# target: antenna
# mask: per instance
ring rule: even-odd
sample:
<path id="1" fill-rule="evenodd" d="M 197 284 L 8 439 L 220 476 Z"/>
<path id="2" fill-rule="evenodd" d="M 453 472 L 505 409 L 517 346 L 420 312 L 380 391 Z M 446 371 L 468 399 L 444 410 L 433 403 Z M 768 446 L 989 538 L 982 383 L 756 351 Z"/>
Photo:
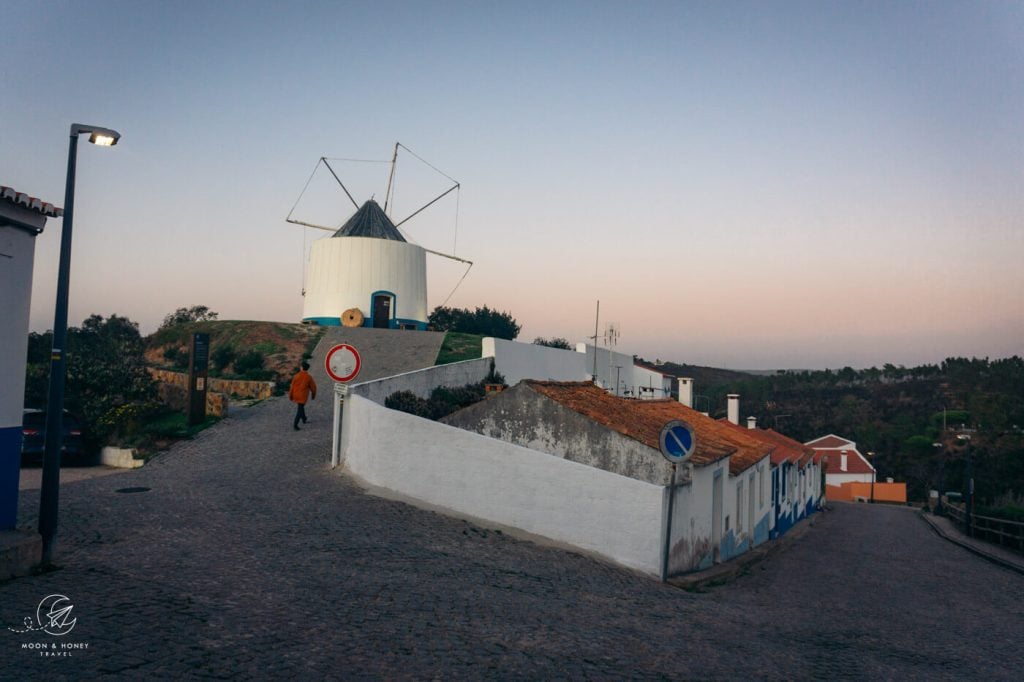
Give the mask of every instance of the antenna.
<path id="1" fill-rule="evenodd" d="M 620 334 L 620 330 L 618 324 L 614 322 L 609 322 L 606 327 L 604 337 L 605 344 L 609 349 L 613 349 L 617 344 Z"/>
<path id="2" fill-rule="evenodd" d="M 391 162 L 391 166 L 385 196 L 384 212 L 387 213 L 389 203 L 392 193 L 392 187 L 397 159 L 399 144 L 400 143 L 396 142 Z"/>

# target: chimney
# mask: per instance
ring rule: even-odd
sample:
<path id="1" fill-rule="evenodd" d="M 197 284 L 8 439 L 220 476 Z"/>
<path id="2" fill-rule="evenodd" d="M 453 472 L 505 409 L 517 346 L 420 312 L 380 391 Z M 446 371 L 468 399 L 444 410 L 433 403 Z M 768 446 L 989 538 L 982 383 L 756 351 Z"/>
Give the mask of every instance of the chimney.
<path id="1" fill-rule="evenodd" d="M 693 378 L 681 377 L 678 380 L 678 396 L 679 402 L 688 407 L 693 408 Z"/>
<path id="2" fill-rule="evenodd" d="M 756 429 L 756 417 L 751 416 L 747 418 L 747 428 L 751 430 Z"/>
<path id="3" fill-rule="evenodd" d="M 728 421 L 736 425 L 739 425 L 739 394 L 727 394 L 727 415 Z"/>

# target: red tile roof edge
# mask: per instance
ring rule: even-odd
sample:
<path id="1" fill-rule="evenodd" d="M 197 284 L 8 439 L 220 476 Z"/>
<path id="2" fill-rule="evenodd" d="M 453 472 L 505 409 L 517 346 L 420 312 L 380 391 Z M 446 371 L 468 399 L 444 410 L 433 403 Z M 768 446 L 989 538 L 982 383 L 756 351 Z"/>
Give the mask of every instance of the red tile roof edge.
<path id="1" fill-rule="evenodd" d="M 63 209 L 57 207 L 52 204 L 18 191 L 8 186 L 0 185 L 0 198 L 19 206 L 42 214 L 48 217 L 56 218 L 63 216 Z"/>
<path id="2" fill-rule="evenodd" d="M 526 384 L 539 393 L 587 418 L 655 450 L 660 450 L 659 440 L 661 426 L 672 419 L 680 419 L 691 425 L 697 437 L 697 450 L 692 459 L 695 464 L 705 466 L 730 456 L 730 474 L 735 475 L 746 470 L 770 454 L 771 448 L 723 429 L 716 421 L 674 400 L 669 399 L 639 400 L 617 397 L 589 382 L 568 382 L 525 380 Z"/>

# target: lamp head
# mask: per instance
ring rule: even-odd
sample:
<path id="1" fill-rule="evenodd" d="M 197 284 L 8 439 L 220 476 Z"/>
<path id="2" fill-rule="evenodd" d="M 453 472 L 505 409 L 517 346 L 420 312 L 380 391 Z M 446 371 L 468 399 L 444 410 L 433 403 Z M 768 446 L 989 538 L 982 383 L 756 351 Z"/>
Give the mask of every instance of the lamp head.
<path id="1" fill-rule="evenodd" d="M 89 141 L 99 146 L 111 146 L 116 145 L 120 137 L 120 133 L 111 129 L 98 126 L 81 124 L 72 124 L 71 129 L 71 136 L 77 136 L 86 133 L 90 134 Z"/>
<path id="2" fill-rule="evenodd" d="M 112 146 L 116 144 L 119 138 L 119 137 L 96 132 L 93 132 L 90 136 L 90 142 L 99 146 Z"/>

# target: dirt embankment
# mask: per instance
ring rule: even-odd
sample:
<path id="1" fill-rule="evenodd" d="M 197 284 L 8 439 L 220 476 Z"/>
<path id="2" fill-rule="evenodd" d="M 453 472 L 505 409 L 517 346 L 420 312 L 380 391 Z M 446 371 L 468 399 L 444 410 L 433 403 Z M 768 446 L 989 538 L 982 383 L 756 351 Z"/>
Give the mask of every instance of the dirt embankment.
<path id="1" fill-rule="evenodd" d="M 210 335 L 210 375 L 228 378 L 268 380 L 286 382 L 291 378 L 304 356 L 312 352 L 323 333 L 324 329 L 315 325 L 275 322 L 218 320 L 183 324 L 159 330 L 146 339 L 145 359 L 150 366 L 181 371 L 187 370 L 191 335 L 195 333 L 205 333 Z"/>

